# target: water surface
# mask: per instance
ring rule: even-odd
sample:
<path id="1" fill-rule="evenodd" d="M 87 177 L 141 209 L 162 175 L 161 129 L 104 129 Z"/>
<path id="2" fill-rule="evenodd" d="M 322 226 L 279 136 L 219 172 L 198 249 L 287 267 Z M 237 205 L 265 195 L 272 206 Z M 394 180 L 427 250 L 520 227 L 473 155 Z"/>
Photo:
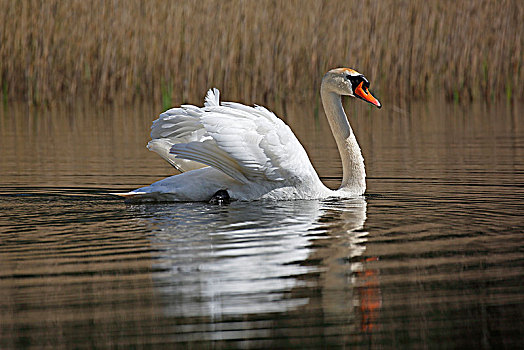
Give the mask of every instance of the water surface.
<path id="1" fill-rule="evenodd" d="M 309 348 L 350 346 L 356 348 L 517 348 L 523 340 L 524 318 L 523 262 L 524 126 L 520 105 L 477 105 L 462 107 L 438 103 L 386 107 L 379 111 L 349 104 L 348 110 L 366 161 L 368 189 L 366 197 L 340 201 L 236 202 L 223 206 L 198 203 L 127 204 L 108 195 L 112 191 L 130 190 L 172 174 L 171 168 L 144 147 L 156 111 L 152 107 L 98 110 L 86 108 L 38 110 L 13 105 L 0 113 L 0 315 L 0 348 L 142 347 L 163 346 L 234 348 Z M 308 106 L 287 107 L 286 120 L 301 139 L 323 179 L 333 188 L 340 180 L 341 170 L 336 149 L 322 114 L 316 119 Z"/>

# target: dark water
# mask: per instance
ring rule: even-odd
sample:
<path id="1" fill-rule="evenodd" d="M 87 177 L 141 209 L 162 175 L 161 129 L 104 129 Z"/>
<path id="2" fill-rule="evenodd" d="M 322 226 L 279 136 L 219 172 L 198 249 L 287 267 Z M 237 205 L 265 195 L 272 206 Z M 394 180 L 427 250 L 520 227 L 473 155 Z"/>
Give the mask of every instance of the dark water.
<path id="1" fill-rule="evenodd" d="M 455 106 L 438 103 L 376 109 L 347 106 L 364 154 L 368 176 L 367 197 L 346 201 L 238 202 L 223 206 L 195 203 L 128 205 L 109 196 L 107 192 L 133 189 L 171 174 L 171 168 L 145 149 L 151 120 L 158 111 L 146 108 L 97 110 L 32 110 L 12 107 L 0 113 L 0 348 L 146 347 L 239 348 L 519 348 L 523 341 L 524 311 L 524 122 L 522 106 Z M 322 178 L 335 187 L 341 172 L 335 148 L 322 114 L 317 121 L 306 109 L 288 110 L 288 122 L 305 144 Z"/>

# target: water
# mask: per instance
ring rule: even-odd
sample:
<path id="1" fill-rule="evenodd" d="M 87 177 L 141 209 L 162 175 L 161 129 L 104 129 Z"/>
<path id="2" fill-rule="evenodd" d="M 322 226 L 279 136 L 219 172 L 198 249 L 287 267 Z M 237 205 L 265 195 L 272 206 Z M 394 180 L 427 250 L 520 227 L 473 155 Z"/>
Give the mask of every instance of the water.
<path id="1" fill-rule="evenodd" d="M 146 108 L 97 110 L 85 109 L 31 110 L 15 106 L 0 113 L 0 348 L 144 347 L 245 348 L 514 348 L 521 346 L 524 326 L 524 262 L 522 213 L 524 208 L 524 122 L 521 105 L 472 106 L 458 107 L 441 103 L 372 109 L 347 105 L 365 158 L 368 176 L 367 197 L 345 201 L 235 202 L 225 206 L 196 203 L 128 205 L 106 193 L 136 188 L 172 174 L 170 167 L 145 148 L 151 119 L 158 111 Z M 334 188 L 340 180 L 341 170 L 326 121 L 314 118 L 308 106 L 287 108 L 288 122 L 303 142 L 323 179 Z"/>

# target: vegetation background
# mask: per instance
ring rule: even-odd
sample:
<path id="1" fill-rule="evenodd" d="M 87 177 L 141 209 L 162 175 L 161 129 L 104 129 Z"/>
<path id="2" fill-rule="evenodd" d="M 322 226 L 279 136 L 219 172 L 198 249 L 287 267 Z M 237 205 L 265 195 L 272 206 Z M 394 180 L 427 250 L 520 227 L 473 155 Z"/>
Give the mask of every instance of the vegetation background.
<path id="1" fill-rule="evenodd" d="M 349 66 L 365 74 L 371 82 L 371 88 L 377 95 L 399 100 L 444 97 L 459 102 L 472 100 L 523 99 L 524 0 L 431 1 L 315 0 L 198 1 L 128 0 L 0 0 L 0 83 L 4 103 L 24 101 L 30 104 L 44 105 L 76 101 L 81 98 L 92 102 L 121 104 L 140 101 L 156 101 L 166 106 L 183 102 L 200 103 L 207 89 L 214 86 L 226 91 L 227 98 L 252 103 L 283 104 L 288 98 L 299 99 L 316 98 L 321 78 L 328 69 L 339 66 Z"/>

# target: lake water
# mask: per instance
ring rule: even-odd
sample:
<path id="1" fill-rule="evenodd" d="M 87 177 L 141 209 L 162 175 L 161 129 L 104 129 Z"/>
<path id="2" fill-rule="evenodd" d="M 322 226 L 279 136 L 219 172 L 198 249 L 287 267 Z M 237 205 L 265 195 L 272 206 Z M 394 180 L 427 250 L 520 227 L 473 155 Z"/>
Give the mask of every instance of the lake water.
<path id="1" fill-rule="evenodd" d="M 365 197 L 340 201 L 239 202 L 222 206 L 199 203 L 127 204 L 107 193 L 134 189 L 174 173 L 155 153 L 146 150 L 150 124 L 160 110 L 152 106 L 130 109 L 31 109 L 14 105 L 0 111 L 0 348 L 167 347 L 218 348 L 518 348 L 524 339 L 524 105 L 471 105 L 457 107 L 444 103 L 415 104 L 408 106 L 385 105 L 381 111 L 352 103 L 347 106 L 366 161 L 368 190 Z M 287 121 L 305 145 L 322 178 L 334 188 L 340 180 L 341 169 L 336 148 L 322 113 L 315 119 L 312 105 L 286 109 Z"/>

